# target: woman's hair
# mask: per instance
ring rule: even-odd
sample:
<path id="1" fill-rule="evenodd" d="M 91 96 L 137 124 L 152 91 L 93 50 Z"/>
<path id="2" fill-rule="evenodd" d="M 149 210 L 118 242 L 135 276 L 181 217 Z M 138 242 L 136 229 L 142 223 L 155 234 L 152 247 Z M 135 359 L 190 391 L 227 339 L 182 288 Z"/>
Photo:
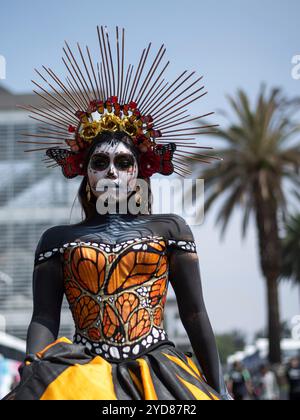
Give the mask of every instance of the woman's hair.
<path id="1" fill-rule="evenodd" d="M 112 141 L 116 141 L 124 143 L 133 154 L 136 158 L 138 162 L 139 158 L 139 150 L 135 147 L 131 138 L 128 134 L 122 131 L 110 132 L 112 131 L 104 131 L 95 137 L 89 150 L 85 160 L 85 169 L 87 170 L 90 159 L 94 151 L 99 144 L 106 142 Z M 96 204 L 97 198 L 92 192 L 90 195 L 90 200 L 88 200 L 87 192 L 88 176 L 89 175 L 85 175 L 80 185 L 78 192 L 78 196 L 85 218 L 85 220 L 89 219 L 97 213 Z M 152 196 L 150 178 L 143 178 L 144 181 L 146 181 L 148 190 L 148 200 L 146 204 L 149 215 L 152 211 Z M 137 194 L 136 190 L 129 195 L 128 200 L 133 196 Z M 138 178 L 142 178 L 139 173 L 138 174 Z"/>

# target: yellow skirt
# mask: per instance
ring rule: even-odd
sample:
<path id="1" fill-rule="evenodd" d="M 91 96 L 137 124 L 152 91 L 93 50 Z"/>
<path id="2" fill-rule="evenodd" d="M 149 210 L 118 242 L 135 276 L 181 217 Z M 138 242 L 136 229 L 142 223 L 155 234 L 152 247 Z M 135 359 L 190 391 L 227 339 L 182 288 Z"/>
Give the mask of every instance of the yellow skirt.
<path id="1" fill-rule="evenodd" d="M 209 387 L 191 357 L 179 351 L 172 345 L 164 344 L 135 359 L 130 359 L 116 363 L 109 362 L 100 356 L 93 355 L 82 345 L 74 344 L 69 340 L 62 337 L 37 354 L 37 359 L 25 367 L 20 384 L 3 399 L 10 400 L 220 400 L 218 394 Z"/>

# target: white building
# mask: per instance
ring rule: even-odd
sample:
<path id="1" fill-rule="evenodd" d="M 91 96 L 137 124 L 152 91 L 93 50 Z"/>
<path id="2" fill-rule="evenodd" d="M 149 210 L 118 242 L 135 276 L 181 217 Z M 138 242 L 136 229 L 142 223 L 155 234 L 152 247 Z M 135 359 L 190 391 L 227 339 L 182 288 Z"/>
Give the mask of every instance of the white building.
<path id="1" fill-rule="evenodd" d="M 52 226 L 59 224 L 69 223 L 71 208 L 80 181 L 69 182 L 60 174 L 58 169 L 48 169 L 41 160 L 43 155 L 39 152 L 23 153 L 29 146 L 17 142 L 24 139 L 21 133 L 33 133 L 37 128 L 37 123 L 28 117 L 27 112 L 19 110 L 16 105 L 32 104 L 39 107 L 39 99 L 34 95 L 14 95 L 0 87 L 0 233 L 0 318 L 5 320 L 5 326 L 7 333 L 23 339 L 26 337 L 27 328 L 31 318 L 32 310 L 32 277 L 34 254 L 37 243 L 43 231 Z M 71 336 L 73 332 L 71 317 L 65 301 L 62 316 L 61 330 L 60 334 Z"/>

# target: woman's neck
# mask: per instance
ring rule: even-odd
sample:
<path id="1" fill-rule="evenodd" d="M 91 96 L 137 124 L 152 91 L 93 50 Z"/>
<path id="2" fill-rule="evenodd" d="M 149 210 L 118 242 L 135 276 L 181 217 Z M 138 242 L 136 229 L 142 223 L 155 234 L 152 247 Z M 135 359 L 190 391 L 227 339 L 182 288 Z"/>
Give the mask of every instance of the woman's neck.
<path id="1" fill-rule="evenodd" d="M 141 213 L 136 214 L 116 212 L 108 212 L 104 214 L 100 214 L 96 212 L 90 217 L 86 220 L 87 223 L 96 224 L 100 224 L 109 222 L 110 223 L 121 221 L 127 221 L 136 220 L 136 219 L 141 217 Z"/>

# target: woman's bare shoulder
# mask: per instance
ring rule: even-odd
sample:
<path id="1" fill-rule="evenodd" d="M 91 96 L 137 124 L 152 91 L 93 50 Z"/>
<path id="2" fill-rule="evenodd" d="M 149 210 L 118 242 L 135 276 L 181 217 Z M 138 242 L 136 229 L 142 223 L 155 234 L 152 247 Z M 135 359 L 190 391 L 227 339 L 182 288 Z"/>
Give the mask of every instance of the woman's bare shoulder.
<path id="1" fill-rule="evenodd" d="M 46 251 L 61 246 L 68 241 L 69 236 L 72 229 L 72 225 L 59 225 L 48 228 L 44 231 L 41 236 L 38 243 L 36 251 L 37 253 Z"/>
<path id="2" fill-rule="evenodd" d="M 171 213 L 166 214 L 161 214 L 153 215 L 154 219 L 161 222 L 165 228 L 166 235 L 171 239 L 180 240 L 186 240 L 190 241 L 194 240 L 193 234 L 191 228 L 188 224 L 183 216 L 177 214 Z"/>

